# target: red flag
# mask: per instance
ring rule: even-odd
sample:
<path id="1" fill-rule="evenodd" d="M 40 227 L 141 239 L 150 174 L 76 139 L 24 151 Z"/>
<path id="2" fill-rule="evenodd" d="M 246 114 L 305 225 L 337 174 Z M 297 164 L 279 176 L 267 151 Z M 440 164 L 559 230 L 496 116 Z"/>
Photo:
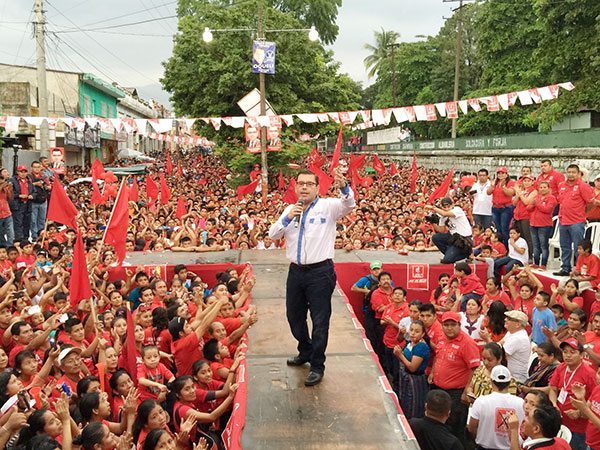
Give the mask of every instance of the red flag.
<path id="1" fill-rule="evenodd" d="M 325 196 L 329 190 L 330 187 L 333 182 L 333 178 L 326 174 L 320 167 L 314 165 L 309 167 L 309 170 L 316 175 L 319 181 L 319 196 Z"/>
<path id="2" fill-rule="evenodd" d="M 129 201 L 137 202 L 139 199 L 139 195 L 137 179 L 138 178 L 134 177 L 133 182 L 129 191 Z"/>
<path id="3" fill-rule="evenodd" d="M 128 227 L 129 217 L 128 201 L 129 197 L 129 189 L 123 178 L 120 190 L 117 196 L 105 233 L 105 243 L 113 246 L 119 263 L 122 262 L 126 255 L 126 236 Z"/>
<path id="4" fill-rule="evenodd" d="M 447 194 L 449 188 L 452 181 L 453 173 L 453 169 L 451 169 L 446 177 L 440 185 L 429 197 L 427 203 L 432 204 L 436 199 L 445 197 Z"/>
<path id="5" fill-rule="evenodd" d="M 161 204 L 166 205 L 169 201 L 171 197 L 171 194 L 168 186 L 166 180 L 164 173 L 161 172 L 159 175 L 160 189 L 160 200 Z"/>
<path id="6" fill-rule="evenodd" d="M 80 301 L 85 299 L 89 299 L 92 295 L 86 258 L 82 237 L 78 229 L 74 249 L 72 263 L 72 267 L 69 285 L 69 297 L 71 308 L 75 310 Z"/>
<path id="7" fill-rule="evenodd" d="M 182 219 L 180 218 L 187 214 L 187 209 L 182 195 L 179 195 L 176 210 L 176 214 L 175 214 L 177 219 Z"/>
<path id="8" fill-rule="evenodd" d="M 254 193 L 260 181 L 260 176 L 253 181 L 251 183 L 237 187 L 236 191 L 237 193 L 237 198 L 241 201 L 244 197 L 245 195 Z"/>
<path id="9" fill-rule="evenodd" d="M 285 181 L 282 173 L 282 169 L 280 167 L 279 171 L 278 182 L 278 190 L 283 191 L 285 188 Z"/>
<path id="10" fill-rule="evenodd" d="M 295 191 L 296 185 L 296 180 L 292 178 L 289 184 L 287 189 L 283 195 L 282 200 L 287 203 L 290 204 L 294 204 L 299 200 Z"/>
<path id="11" fill-rule="evenodd" d="M 150 176 L 146 176 L 146 193 L 152 204 L 158 198 L 158 194 L 159 192 L 155 182 L 154 181 Z"/>
<path id="12" fill-rule="evenodd" d="M 100 160 L 97 157 L 92 164 L 91 167 L 91 175 L 93 179 L 99 179 L 105 172 L 103 165 Z"/>
<path id="13" fill-rule="evenodd" d="M 173 168 L 173 166 L 171 158 L 170 151 L 167 150 L 166 163 L 166 173 L 169 175 L 171 175 Z"/>
<path id="14" fill-rule="evenodd" d="M 396 166 L 394 162 L 392 161 L 390 164 L 390 175 L 393 176 L 399 173 Z"/>
<path id="15" fill-rule="evenodd" d="M 383 175 L 386 171 L 385 166 L 381 160 L 379 159 L 377 155 L 373 155 L 373 169 L 376 171 L 379 176 Z"/>
<path id="16" fill-rule="evenodd" d="M 54 177 L 53 185 L 46 217 L 47 220 L 57 222 L 73 228 L 77 228 L 77 223 L 76 218 L 78 211 L 77 209 L 71 201 L 60 182 L 58 181 L 58 177 Z"/>
<path id="17" fill-rule="evenodd" d="M 94 205 L 98 205 L 107 203 L 100 191 L 97 183 L 95 178 L 92 178 L 92 188 L 91 203 Z"/>
<path id="18" fill-rule="evenodd" d="M 416 192 L 417 176 L 418 178 L 417 167 L 416 152 L 413 152 L 412 166 L 411 173 L 411 177 L 410 192 L 412 193 Z"/>
<path id="19" fill-rule="evenodd" d="M 137 376 L 133 374 L 137 374 L 137 360 L 136 356 L 137 352 L 134 336 L 135 330 L 135 325 L 131 313 L 129 309 L 125 308 L 126 312 L 127 332 L 125 345 L 124 349 L 126 358 L 125 359 L 125 368 L 130 375 L 136 386 L 137 384 Z"/>
<path id="20" fill-rule="evenodd" d="M 333 154 L 329 172 L 332 176 L 334 170 L 338 165 L 341 152 L 342 142 L 342 137 L 343 125 L 341 125 L 339 130 L 335 148 Z"/>
<path id="21" fill-rule="evenodd" d="M 183 170 L 180 162 L 178 162 L 177 165 L 177 173 L 179 177 L 183 178 L 184 176 Z"/>

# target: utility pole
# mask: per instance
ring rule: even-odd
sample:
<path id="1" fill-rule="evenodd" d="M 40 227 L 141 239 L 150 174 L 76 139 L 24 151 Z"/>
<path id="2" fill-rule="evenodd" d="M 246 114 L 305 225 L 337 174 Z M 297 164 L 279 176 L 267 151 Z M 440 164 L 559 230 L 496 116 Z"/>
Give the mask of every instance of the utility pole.
<path id="1" fill-rule="evenodd" d="M 46 77 L 45 39 L 45 21 L 43 7 L 43 0 L 35 0 L 35 8 L 36 18 L 35 25 L 36 47 L 36 56 L 38 104 L 39 109 L 38 113 L 39 117 L 48 117 L 48 101 Z M 40 126 L 40 156 L 49 156 L 49 127 L 48 123 L 45 119 Z"/>
<path id="2" fill-rule="evenodd" d="M 261 125 L 260 128 L 261 152 L 262 197 L 263 203 L 266 202 L 266 198 L 268 190 L 268 171 L 266 145 L 266 127 Z M 265 40 L 264 31 L 264 9 L 263 0 L 258 0 L 257 5 L 257 40 Z M 266 116 L 266 97 L 265 74 L 260 71 L 259 76 L 260 106 L 260 116 Z"/>
<path id="3" fill-rule="evenodd" d="M 459 93 L 460 75 L 462 52 L 463 15 L 463 10 L 464 2 L 469 0 L 442 0 L 445 2 L 459 2 L 459 7 L 454 11 L 457 11 L 457 32 L 455 52 L 455 67 L 454 86 L 453 101 L 456 102 L 459 100 Z M 457 118 L 452 118 L 452 127 L 451 136 L 453 139 L 457 137 Z"/>

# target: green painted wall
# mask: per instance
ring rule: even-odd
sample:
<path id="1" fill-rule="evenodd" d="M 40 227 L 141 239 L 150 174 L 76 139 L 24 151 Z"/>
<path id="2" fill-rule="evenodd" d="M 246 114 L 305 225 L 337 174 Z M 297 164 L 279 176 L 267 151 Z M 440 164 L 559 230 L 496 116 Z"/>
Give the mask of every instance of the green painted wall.
<path id="1" fill-rule="evenodd" d="M 93 116 L 108 118 L 117 118 L 117 105 L 116 98 L 109 95 L 87 84 L 80 81 L 80 90 L 79 88 L 80 96 L 80 117 Z M 86 104 L 86 97 L 89 97 L 90 112 L 85 112 Z M 106 105 L 105 110 L 102 110 L 102 106 L 103 102 Z"/>
<path id="2" fill-rule="evenodd" d="M 541 149 L 590 148 L 600 148 L 600 128 L 583 130 L 550 132 L 546 133 L 528 133 L 498 136 L 490 136 L 424 141 L 417 141 L 401 143 L 362 146 L 361 151 L 397 151 L 408 150 L 412 151 L 451 150 L 487 150 L 534 149 Z"/>

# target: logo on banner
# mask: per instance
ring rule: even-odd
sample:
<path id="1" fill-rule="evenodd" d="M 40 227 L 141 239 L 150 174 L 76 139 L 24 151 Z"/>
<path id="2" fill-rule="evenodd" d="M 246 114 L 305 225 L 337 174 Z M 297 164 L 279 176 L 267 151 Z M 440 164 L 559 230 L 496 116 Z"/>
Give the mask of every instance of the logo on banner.
<path id="1" fill-rule="evenodd" d="M 275 68 L 276 46 L 275 42 L 261 41 L 254 41 L 253 44 L 252 73 L 275 74 Z"/>
<path id="2" fill-rule="evenodd" d="M 429 264 L 407 264 L 407 289 L 418 290 L 429 290 Z"/>

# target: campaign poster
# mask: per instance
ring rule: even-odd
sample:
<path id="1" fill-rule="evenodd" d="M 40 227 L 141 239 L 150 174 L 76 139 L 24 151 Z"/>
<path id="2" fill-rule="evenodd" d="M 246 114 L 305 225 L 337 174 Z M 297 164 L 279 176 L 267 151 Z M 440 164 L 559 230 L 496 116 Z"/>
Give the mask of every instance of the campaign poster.
<path id="1" fill-rule="evenodd" d="M 429 264 L 412 264 L 408 263 L 407 266 L 407 289 L 412 290 L 429 290 Z"/>
<path id="2" fill-rule="evenodd" d="M 263 41 L 257 41 L 259 40 L 253 42 L 252 73 L 275 74 L 276 46 L 275 42 Z"/>

